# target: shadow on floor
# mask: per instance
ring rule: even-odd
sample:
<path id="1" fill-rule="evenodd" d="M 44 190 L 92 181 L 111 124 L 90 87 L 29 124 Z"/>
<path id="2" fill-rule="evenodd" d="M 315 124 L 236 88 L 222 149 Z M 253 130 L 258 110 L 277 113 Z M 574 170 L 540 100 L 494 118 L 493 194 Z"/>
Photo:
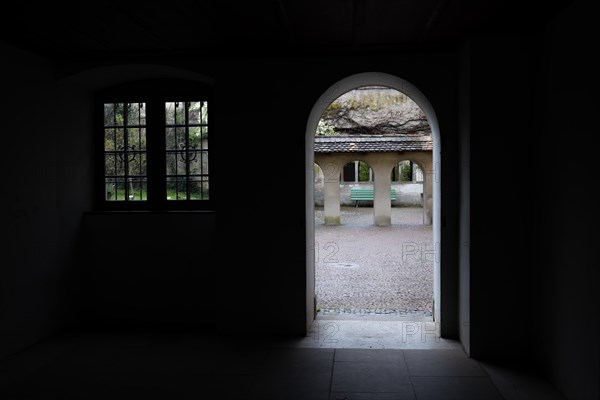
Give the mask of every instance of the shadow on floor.
<path id="1" fill-rule="evenodd" d="M 301 346 L 302 339 L 279 339 L 255 341 L 251 338 L 225 338 L 210 334 L 180 330 L 115 330 L 100 332 L 72 332 L 54 336 L 0 362 L 0 398 L 4 400 L 15 399 L 236 399 L 322 399 L 460 399 L 464 400 L 511 399 L 564 399 L 541 379 L 515 370 L 478 362 L 467 357 L 463 350 L 453 345 L 443 348 L 424 349 L 320 348 Z"/>

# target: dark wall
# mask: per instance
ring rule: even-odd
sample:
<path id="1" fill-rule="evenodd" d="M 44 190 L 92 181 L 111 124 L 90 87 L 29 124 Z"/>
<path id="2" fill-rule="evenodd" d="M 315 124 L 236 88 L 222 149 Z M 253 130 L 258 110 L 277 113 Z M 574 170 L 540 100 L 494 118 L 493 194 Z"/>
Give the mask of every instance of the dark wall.
<path id="1" fill-rule="evenodd" d="M 599 378 L 597 334 L 598 330 L 598 272 L 593 251 L 597 217 L 590 188 L 595 176 L 595 146 L 591 146 L 597 108 L 595 76 L 599 64 L 592 59 L 590 50 L 593 46 L 592 11 L 575 2 L 570 8 L 562 12 L 539 33 L 517 37 L 472 37 L 461 54 L 461 105 L 460 135 L 461 139 L 461 177 L 460 240 L 467 239 L 468 248 L 460 256 L 460 285 L 469 288 L 468 292 L 461 291 L 461 338 L 471 337 L 465 345 L 473 358 L 509 362 L 521 361 L 541 370 L 569 399 L 597 399 Z M 508 186 L 530 201 L 525 204 L 509 197 Z M 468 199 L 471 207 L 463 209 L 463 199 Z M 569 202 L 560 193 L 568 193 Z"/>
<path id="2" fill-rule="evenodd" d="M 530 209 L 510 196 L 520 192 L 526 199 L 531 193 L 530 182 L 523 173 L 531 167 L 532 141 L 530 54 L 532 47 L 529 39 L 522 37 L 474 37 L 470 42 L 469 80 L 470 84 L 468 96 L 470 100 L 468 128 L 469 143 L 470 199 L 470 263 L 469 267 L 470 305 L 470 352 L 473 357 L 483 359 L 527 359 L 530 344 L 523 340 L 522 329 L 528 325 L 530 314 L 530 245 L 527 233 L 530 228 Z"/>
<path id="3" fill-rule="evenodd" d="M 214 213 L 197 212 L 143 213 L 114 213 L 85 213 L 84 220 L 87 253 L 81 263 L 82 306 L 79 322 L 99 328 L 108 325 L 121 325 L 144 326 L 148 324 L 202 326 L 211 327 L 216 320 L 217 313 L 221 311 L 222 298 L 227 294 L 217 288 L 216 269 L 229 269 L 228 265 L 214 261 L 216 256 L 214 235 L 215 227 Z"/>
<path id="4" fill-rule="evenodd" d="M 553 20 L 539 36 L 539 57 L 536 67 L 537 94 L 536 99 L 535 134 L 537 147 L 533 157 L 535 163 L 530 179 L 535 191 L 533 212 L 534 216 L 532 242 L 534 274 L 531 331 L 529 342 L 536 347 L 539 364 L 560 390 L 571 399 L 598 399 L 600 377 L 598 343 L 599 288 L 597 251 L 598 225 L 598 213 L 596 197 L 592 191 L 597 178 L 598 164 L 597 144 L 598 128 L 598 73 L 600 66 L 596 56 L 598 31 L 596 17 L 589 3 L 576 2 Z M 565 201 L 560 192 L 568 193 L 569 200 Z"/>
<path id="5" fill-rule="evenodd" d="M 71 86 L 55 82 L 53 66 L 47 61 L 1 44 L 0 50 L 4 60 L 0 66 L 0 78 L 2 90 L 0 113 L 3 152 L 1 158 L 3 175 L 1 203 L 3 212 L 0 281 L 0 357 L 18 350 L 73 322 L 77 309 L 77 272 L 81 266 L 76 264 L 81 241 L 81 213 L 89 207 L 90 193 L 89 132 L 90 113 L 76 108 L 81 99 Z"/>
<path id="6" fill-rule="evenodd" d="M 459 236 L 458 241 L 459 263 L 459 281 L 458 285 L 459 299 L 459 320 L 458 327 L 460 340 L 466 353 L 470 355 L 470 320 L 470 283 L 471 273 L 470 269 L 471 255 L 470 198 L 471 200 L 470 183 L 471 174 L 470 153 L 471 118 L 471 83 L 470 79 L 471 57 L 471 46 L 469 42 L 461 49 L 459 65 L 459 154 L 458 174 L 460 184 L 459 203 Z"/>

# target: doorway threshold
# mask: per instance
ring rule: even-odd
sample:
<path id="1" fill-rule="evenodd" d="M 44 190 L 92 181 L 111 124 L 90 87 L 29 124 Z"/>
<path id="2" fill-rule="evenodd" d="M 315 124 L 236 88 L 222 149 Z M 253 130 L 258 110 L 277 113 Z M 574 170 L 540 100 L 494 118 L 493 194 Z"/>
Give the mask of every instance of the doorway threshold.
<path id="1" fill-rule="evenodd" d="M 438 324 L 429 317 L 410 317 L 378 315 L 343 315 L 318 315 L 306 337 L 295 343 L 300 347 L 325 348 L 350 348 L 383 349 L 463 349 L 459 341 L 440 337 Z"/>

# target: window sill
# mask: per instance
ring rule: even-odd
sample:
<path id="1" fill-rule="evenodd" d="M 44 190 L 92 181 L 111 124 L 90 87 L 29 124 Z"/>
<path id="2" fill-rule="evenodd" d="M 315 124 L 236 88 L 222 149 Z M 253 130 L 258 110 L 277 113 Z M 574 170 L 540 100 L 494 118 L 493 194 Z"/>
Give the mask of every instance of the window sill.
<path id="1" fill-rule="evenodd" d="M 87 211 L 83 214 L 94 215 L 121 214 L 146 214 L 150 215 L 163 214 L 215 214 L 215 210 L 96 210 L 92 211 Z"/>

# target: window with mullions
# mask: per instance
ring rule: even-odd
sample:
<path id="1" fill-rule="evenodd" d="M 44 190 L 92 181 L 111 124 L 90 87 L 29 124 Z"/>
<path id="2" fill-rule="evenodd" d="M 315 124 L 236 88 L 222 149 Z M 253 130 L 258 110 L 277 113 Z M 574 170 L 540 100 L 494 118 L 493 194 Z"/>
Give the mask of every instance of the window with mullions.
<path id="1" fill-rule="evenodd" d="M 183 96 L 174 91 L 170 95 L 163 86 L 163 92 L 145 92 L 139 95 L 105 93 L 99 96 L 99 110 L 102 109 L 101 126 L 103 140 L 98 155 L 98 194 L 99 208 L 111 210 L 147 210 L 206 209 L 210 208 L 209 169 L 209 118 L 208 111 L 209 99 L 205 93 L 190 95 L 188 90 Z"/>
<path id="2" fill-rule="evenodd" d="M 171 201 L 184 200 L 203 200 L 209 198 L 208 153 L 208 103 L 200 100 L 195 102 L 169 102 L 165 103 L 166 123 L 166 188 L 167 200 Z"/>
<path id="3" fill-rule="evenodd" d="M 105 201 L 147 201 L 147 172 L 146 131 L 146 108 L 144 102 L 138 103 L 112 103 L 104 104 L 104 177 Z"/>

